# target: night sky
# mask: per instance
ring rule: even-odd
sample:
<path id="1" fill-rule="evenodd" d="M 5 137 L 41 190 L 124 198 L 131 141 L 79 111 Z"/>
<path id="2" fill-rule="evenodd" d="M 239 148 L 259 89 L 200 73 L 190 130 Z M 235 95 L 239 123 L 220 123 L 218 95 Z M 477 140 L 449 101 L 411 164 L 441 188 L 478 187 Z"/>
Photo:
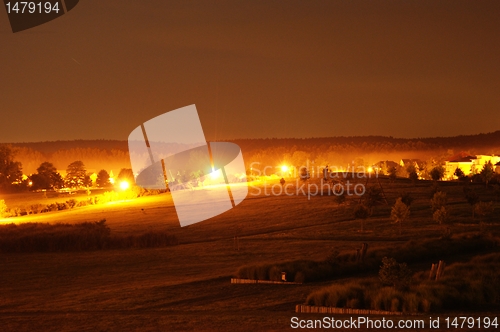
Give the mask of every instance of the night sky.
<path id="1" fill-rule="evenodd" d="M 12 33 L 5 10 L 0 8 L 0 142 L 22 142 L 82 139 L 127 139 L 130 132 L 141 123 L 165 112 L 196 103 L 207 140 L 243 138 L 379 135 L 405 137 L 451 136 L 500 130 L 500 1 L 418 0 L 390 1 L 252 1 L 164 1 L 82 0 L 72 11 L 53 21 L 22 32 Z"/>

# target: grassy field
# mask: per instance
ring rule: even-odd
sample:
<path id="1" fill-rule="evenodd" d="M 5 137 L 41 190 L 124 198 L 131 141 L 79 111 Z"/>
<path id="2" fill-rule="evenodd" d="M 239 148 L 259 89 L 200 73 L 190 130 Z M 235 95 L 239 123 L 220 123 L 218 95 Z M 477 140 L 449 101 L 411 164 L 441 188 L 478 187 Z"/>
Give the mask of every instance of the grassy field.
<path id="1" fill-rule="evenodd" d="M 143 197 L 133 200 L 0 220 L 0 224 L 34 222 L 65 223 L 92 222 L 105 219 L 113 234 L 128 235 L 160 230 L 176 236 L 181 244 L 168 248 L 105 250 L 84 252 L 0 254 L 0 325 L 4 331 L 42 330 L 47 331 L 122 331 L 126 330 L 165 331 L 195 330 L 200 331 L 233 331 L 290 330 L 290 318 L 296 316 L 306 319 L 323 318 L 319 315 L 294 314 L 295 305 L 304 303 L 310 293 L 328 285 L 365 278 L 370 275 L 356 275 L 342 279 L 293 285 L 232 285 L 230 279 L 240 267 L 248 264 L 273 263 L 301 259 L 324 260 L 330 252 L 353 253 L 364 241 L 369 244 L 369 251 L 380 247 L 389 250 L 410 240 L 439 239 L 447 227 L 454 236 L 483 231 L 497 236 L 500 232 L 500 204 L 496 203 L 494 212 L 484 220 L 481 230 L 477 219 L 472 220 L 472 210 L 465 200 L 461 186 L 457 183 L 440 183 L 440 190 L 447 192 L 449 206 L 452 211 L 452 223 L 440 226 L 433 221 L 429 201 L 432 195 L 430 182 L 411 183 L 403 180 L 392 183 L 383 178 L 381 182 L 389 204 L 376 206 L 372 216 L 365 223 L 364 232 L 360 232 L 360 220 L 354 220 L 352 211 L 359 198 L 348 198 L 346 206 L 339 207 L 332 196 L 324 195 L 308 196 L 264 195 L 263 187 L 251 188 L 247 199 L 234 209 L 212 219 L 183 228 L 179 226 L 170 194 Z M 415 199 L 411 206 L 412 214 L 402 227 L 402 234 L 389 217 L 391 207 L 402 192 L 410 192 Z M 482 185 L 473 185 L 483 201 L 495 201 L 492 190 Z M 415 271 L 428 271 L 431 262 L 424 261 L 409 266 Z M 469 260 L 471 253 L 446 258 L 447 263 Z M 476 315 L 499 315 L 499 308 L 491 308 L 491 312 L 470 312 Z M 239 251 L 235 246 L 234 238 L 239 236 Z M 379 185 L 372 179 L 367 185 Z"/>

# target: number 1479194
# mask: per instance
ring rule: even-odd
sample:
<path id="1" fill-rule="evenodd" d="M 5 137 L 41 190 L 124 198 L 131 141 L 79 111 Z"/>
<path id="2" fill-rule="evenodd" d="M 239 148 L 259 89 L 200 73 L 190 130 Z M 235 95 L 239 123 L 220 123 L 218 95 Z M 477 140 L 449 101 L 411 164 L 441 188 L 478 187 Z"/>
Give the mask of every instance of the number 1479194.
<path id="1" fill-rule="evenodd" d="M 498 322 L 497 317 L 489 318 L 491 317 L 470 317 L 462 316 L 460 317 L 448 317 L 443 320 L 445 320 L 446 328 L 475 328 L 479 329 L 484 328 L 486 329 L 491 328 L 498 329 Z"/>
<path id="2" fill-rule="evenodd" d="M 8 14 L 14 13 L 15 14 L 33 14 L 37 13 L 40 14 L 47 13 L 45 14 L 54 13 L 59 13 L 60 10 L 59 5 L 59 1 L 47 2 L 9 2 L 5 3 L 6 8 Z"/>

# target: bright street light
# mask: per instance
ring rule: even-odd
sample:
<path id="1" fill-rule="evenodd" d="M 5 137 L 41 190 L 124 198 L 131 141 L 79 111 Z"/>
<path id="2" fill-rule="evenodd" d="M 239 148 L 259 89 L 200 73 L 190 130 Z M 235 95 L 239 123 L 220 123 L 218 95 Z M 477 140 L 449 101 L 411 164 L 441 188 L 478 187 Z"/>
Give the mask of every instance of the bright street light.
<path id="1" fill-rule="evenodd" d="M 125 190 L 129 189 L 130 185 L 127 181 L 122 181 L 120 184 L 120 188 L 123 190 Z"/>

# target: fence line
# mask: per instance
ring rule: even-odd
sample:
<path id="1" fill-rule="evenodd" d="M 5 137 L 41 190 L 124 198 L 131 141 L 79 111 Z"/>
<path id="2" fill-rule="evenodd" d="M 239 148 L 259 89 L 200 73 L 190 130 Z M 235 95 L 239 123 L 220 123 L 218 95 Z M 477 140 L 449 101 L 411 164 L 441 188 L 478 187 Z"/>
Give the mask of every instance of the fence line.
<path id="1" fill-rule="evenodd" d="M 312 313 L 335 314 L 342 314 L 365 315 L 369 314 L 376 315 L 403 315 L 403 312 L 391 311 L 385 311 L 366 309 L 341 308 L 334 307 L 313 306 L 297 304 L 295 312 L 298 313 Z"/>
<path id="2" fill-rule="evenodd" d="M 301 284 L 303 283 L 293 282 L 276 281 L 264 280 L 247 279 L 231 278 L 231 279 L 231 283 L 234 284 Z"/>

